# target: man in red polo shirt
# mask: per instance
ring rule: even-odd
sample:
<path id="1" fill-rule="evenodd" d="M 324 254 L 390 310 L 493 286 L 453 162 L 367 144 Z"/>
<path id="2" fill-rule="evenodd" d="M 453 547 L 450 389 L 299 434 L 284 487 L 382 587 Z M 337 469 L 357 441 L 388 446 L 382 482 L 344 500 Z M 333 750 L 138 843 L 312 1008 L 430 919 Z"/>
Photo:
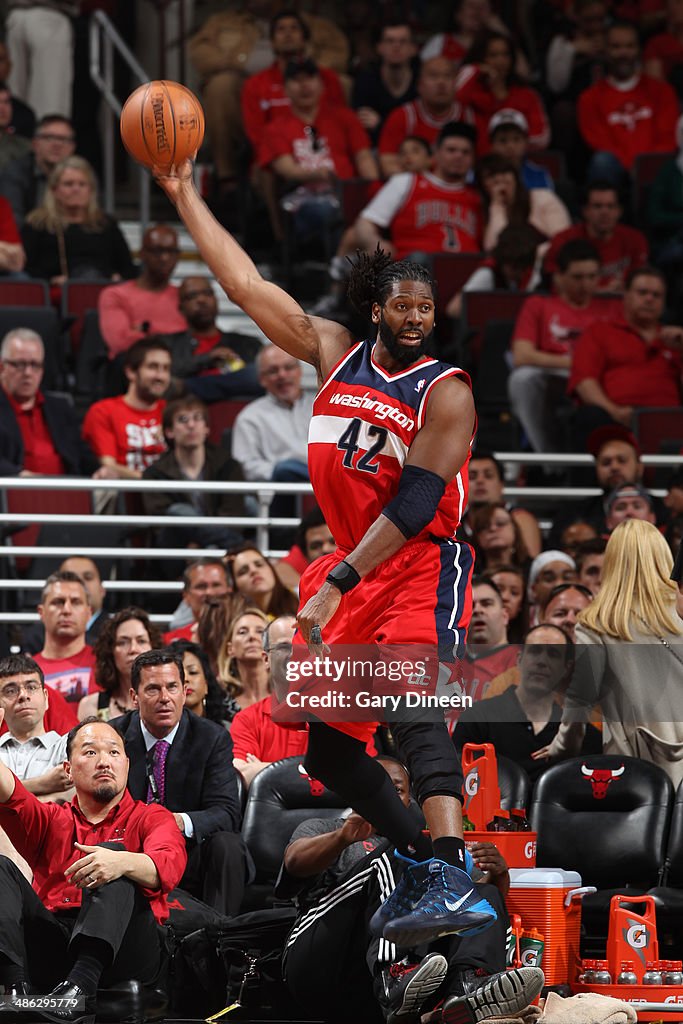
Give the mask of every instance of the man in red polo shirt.
<path id="1" fill-rule="evenodd" d="M 124 369 L 129 385 L 125 395 L 101 400 L 90 407 L 83 424 L 83 437 L 99 458 L 102 466 L 108 468 L 116 477 L 124 479 L 140 479 L 144 470 L 166 450 L 162 427 L 162 417 L 166 402 L 163 397 L 168 389 L 171 378 L 171 357 L 168 344 L 151 336 L 135 342 L 125 354 Z"/>
<path id="2" fill-rule="evenodd" d="M 290 109 L 290 100 L 285 89 L 284 72 L 289 61 L 302 61 L 305 57 L 306 46 L 310 38 L 310 30 L 299 14 L 294 11 L 288 10 L 280 12 L 273 17 L 270 24 L 270 38 L 275 60 L 269 67 L 247 78 L 243 85 L 240 98 L 244 131 L 252 145 L 254 153 L 258 152 L 265 127 Z M 326 105 L 343 107 L 347 106 L 341 83 L 335 71 L 321 66 L 319 71 L 323 87 L 322 100 Z"/>
<path id="3" fill-rule="evenodd" d="M 590 241 L 578 239 L 566 242 L 557 256 L 557 271 L 553 274 L 554 296 L 530 296 L 522 306 L 513 331 L 511 351 L 514 368 L 508 380 L 508 388 L 513 412 L 523 427 L 533 451 L 550 452 L 562 450 L 562 441 L 556 417 L 551 412 L 561 402 L 567 403 L 565 392 L 576 342 L 584 329 L 595 322 L 617 314 L 618 304 L 595 300 L 600 265 L 597 251 Z"/>
<path id="4" fill-rule="evenodd" d="M 425 139 L 431 146 L 435 143 L 443 127 L 450 122 L 466 121 L 473 124 L 474 118 L 471 110 L 456 100 L 456 74 L 455 65 L 445 57 L 435 57 L 422 64 L 417 86 L 418 98 L 399 107 L 390 113 L 381 131 L 378 148 L 382 176 L 388 177 L 401 171 L 399 148 L 406 137 L 414 135 Z"/>
<path id="5" fill-rule="evenodd" d="M 557 269 L 557 255 L 566 242 L 578 238 L 591 242 L 597 249 L 601 264 L 597 291 L 622 293 L 628 273 L 647 262 L 649 251 L 648 243 L 644 235 L 635 228 L 619 223 L 623 212 L 617 190 L 608 182 L 596 182 L 588 185 L 582 212 L 582 221 L 558 233 L 552 240 L 544 258 L 544 272 L 553 275 Z"/>
<path id="6" fill-rule="evenodd" d="M 44 368 L 44 345 L 39 335 L 31 329 L 18 327 L 6 334 L 0 346 L 0 475 L 87 475 L 104 476 L 98 469 L 98 460 L 81 438 L 78 421 L 72 406 L 64 398 L 40 391 Z"/>
<path id="7" fill-rule="evenodd" d="M 127 790 L 128 763 L 122 738 L 109 724 L 87 719 L 68 736 L 66 769 L 77 792 L 70 804 L 42 803 L 0 762 L 0 824 L 17 850 L 25 857 L 34 871 L 33 888 L 10 859 L 0 857 L 0 982 L 8 996 L 23 997 L 37 990 L 62 1000 L 61 1007 L 41 1009 L 41 1018 L 57 1022 L 92 1024 L 95 1018 L 95 997 L 101 979 L 106 986 L 135 978 L 140 983 L 154 983 L 163 963 L 157 924 L 168 919 L 166 894 L 178 884 L 187 863 L 184 838 L 167 808 L 134 801 Z M 121 1000 L 117 1019 L 128 1019 L 131 1009 L 142 1010 L 139 985 L 136 1006 L 126 1005 L 136 999 Z M 0 708 L 0 725 L 5 712 Z"/>
<path id="8" fill-rule="evenodd" d="M 656 268 L 644 266 L 632 273 L 628 279 L 623 301 L 623 314 L 620 318 L 590 326 L 580 337 L 575 348 L 568 390 L 583 403 L 576 413 L 573 450 L 585 451 L 588 435 L 598 427 L 615 421 L 629 427 L 636 407 L 671 407 L 680 405 L 683 337 L 683 328 L 672 326 L 663 327 L 661 321 L 666 295 L 664 275 Z"/>

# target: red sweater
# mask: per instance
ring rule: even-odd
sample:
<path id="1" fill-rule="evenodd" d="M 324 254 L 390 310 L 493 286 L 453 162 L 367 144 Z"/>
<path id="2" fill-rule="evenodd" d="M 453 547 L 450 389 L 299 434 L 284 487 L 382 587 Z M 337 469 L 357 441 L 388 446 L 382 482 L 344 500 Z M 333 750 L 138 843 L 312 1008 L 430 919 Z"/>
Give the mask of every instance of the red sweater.
<path id="1" fill-rule="evenodd" d="M 550 128 L 541 98 L 535 90 L 527 86 L 516 84 L 511 84 L 504 99 L 497 98 L 489 88 L 482 72 L 474 65 L 466 65 L 459 72 L 456 83 L 456 99 L 473 111 L 478 134 L 477 151 L 480 156 L 490 149 L 488 128 L 491 117 L 500 110 L 511 108 L 523 114 L 529 127 L 529 146 L 535 149 L 546 149 L 550 141 Z"/>
<path id="2" fill-rule="evenodd" d="M 624 89 L 618 88 L 606 79 L 597 82 L 580 95 L 578 103 L 578 124 L 584 140 L 593 150 L 610 152 L 630 171 L 638 154 L 652 152 L 670 152 L 676 149 L 675 129 L 679 114 L 676 94 L 668 84 L 646 75 L 640 75 L 632 88 Z"/>

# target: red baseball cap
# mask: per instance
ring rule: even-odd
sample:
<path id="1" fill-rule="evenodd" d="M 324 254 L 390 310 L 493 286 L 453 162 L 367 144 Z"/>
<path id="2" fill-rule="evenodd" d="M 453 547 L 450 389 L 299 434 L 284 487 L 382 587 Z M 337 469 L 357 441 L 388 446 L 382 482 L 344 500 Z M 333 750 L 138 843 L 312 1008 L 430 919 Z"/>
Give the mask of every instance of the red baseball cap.
<path id="1" fill-rule="evenodd" d="M 606 425 L 598 428 L 592 431 L 588 438 L 587 445 L 588 452 L 596 459 L 600 451 L 605 444 L 615 440 L 622 441 L 633 447 L 640 458 L 641 450 L 638 442 L 634 434 L 626 427 L 616 423 Z"/>

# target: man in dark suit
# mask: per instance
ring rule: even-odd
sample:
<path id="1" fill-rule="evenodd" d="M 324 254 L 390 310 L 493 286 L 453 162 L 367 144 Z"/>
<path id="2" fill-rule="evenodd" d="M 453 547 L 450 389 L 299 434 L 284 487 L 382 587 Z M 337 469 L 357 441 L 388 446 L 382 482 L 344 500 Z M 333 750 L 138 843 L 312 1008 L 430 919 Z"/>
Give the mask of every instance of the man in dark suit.
<path id="1" fill-rule="evenodd" d="M 247 855 L 240 833 L 240 808 L 230 735 L 218 725 L 183 708 L 186 688 L 181 654 L 171 647 L 142 653 L 133 664 L 131 682 L 137 709 L 113 720 L 112 724 L 123 737 L 130 764 L 128 789 L 135 799 L 162 804 L 172 811 L 178 827 L 185 837 L 188 856 L 188 867 L 179 885 L 198 896 L 224 914 L 237 915 L 242 899 L 246 875 Z"/>
<path id="2" fill-rule="evenodd" d="M 99 461 L 81 438 L 79 425 L 74 411 L 66 399 L 40 391 L 44 368 L 44 346 L 39 334 L 27 328 L 16 328 L 7 333 L 0 344 L 0 476 L 63 475 L 110 477 L 110 470 L 99 468 Z"/>

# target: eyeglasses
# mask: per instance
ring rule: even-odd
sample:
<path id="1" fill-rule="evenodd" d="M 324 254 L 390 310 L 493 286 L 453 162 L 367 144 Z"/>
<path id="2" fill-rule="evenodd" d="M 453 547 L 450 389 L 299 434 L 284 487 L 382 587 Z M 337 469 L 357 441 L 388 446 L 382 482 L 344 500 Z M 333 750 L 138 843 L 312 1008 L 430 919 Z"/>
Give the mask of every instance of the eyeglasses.
<path id="1" fill-rule="evenodd" d="M 44 368 L 44 364 L 45 363 L 33 360 L 18 360 L 4 359 L 3 362 L 12 368 L 21 372 L 28 370 L 32 372 L 39 372 Z"/>
<path id="2" fill-rule="evenodd" d="M 12 683 L 7 685 L 0 690 L 0 696 L 8 700 L 12 701 L 18 698 L 19 694 L 23 691 L 30 697 L 34 695 L 44 688 L 40 683 L 32 682 L 21 684 L 16 684 Z"/>
<path id="3" fill-rule="evenodd" d="M 63 136 L 50 133 L 39 133 L 34 137 L 44 141 L 58 143 L 65 145 L 73 144 L 75 140 L 74 135 L 67 136 Z"/>

